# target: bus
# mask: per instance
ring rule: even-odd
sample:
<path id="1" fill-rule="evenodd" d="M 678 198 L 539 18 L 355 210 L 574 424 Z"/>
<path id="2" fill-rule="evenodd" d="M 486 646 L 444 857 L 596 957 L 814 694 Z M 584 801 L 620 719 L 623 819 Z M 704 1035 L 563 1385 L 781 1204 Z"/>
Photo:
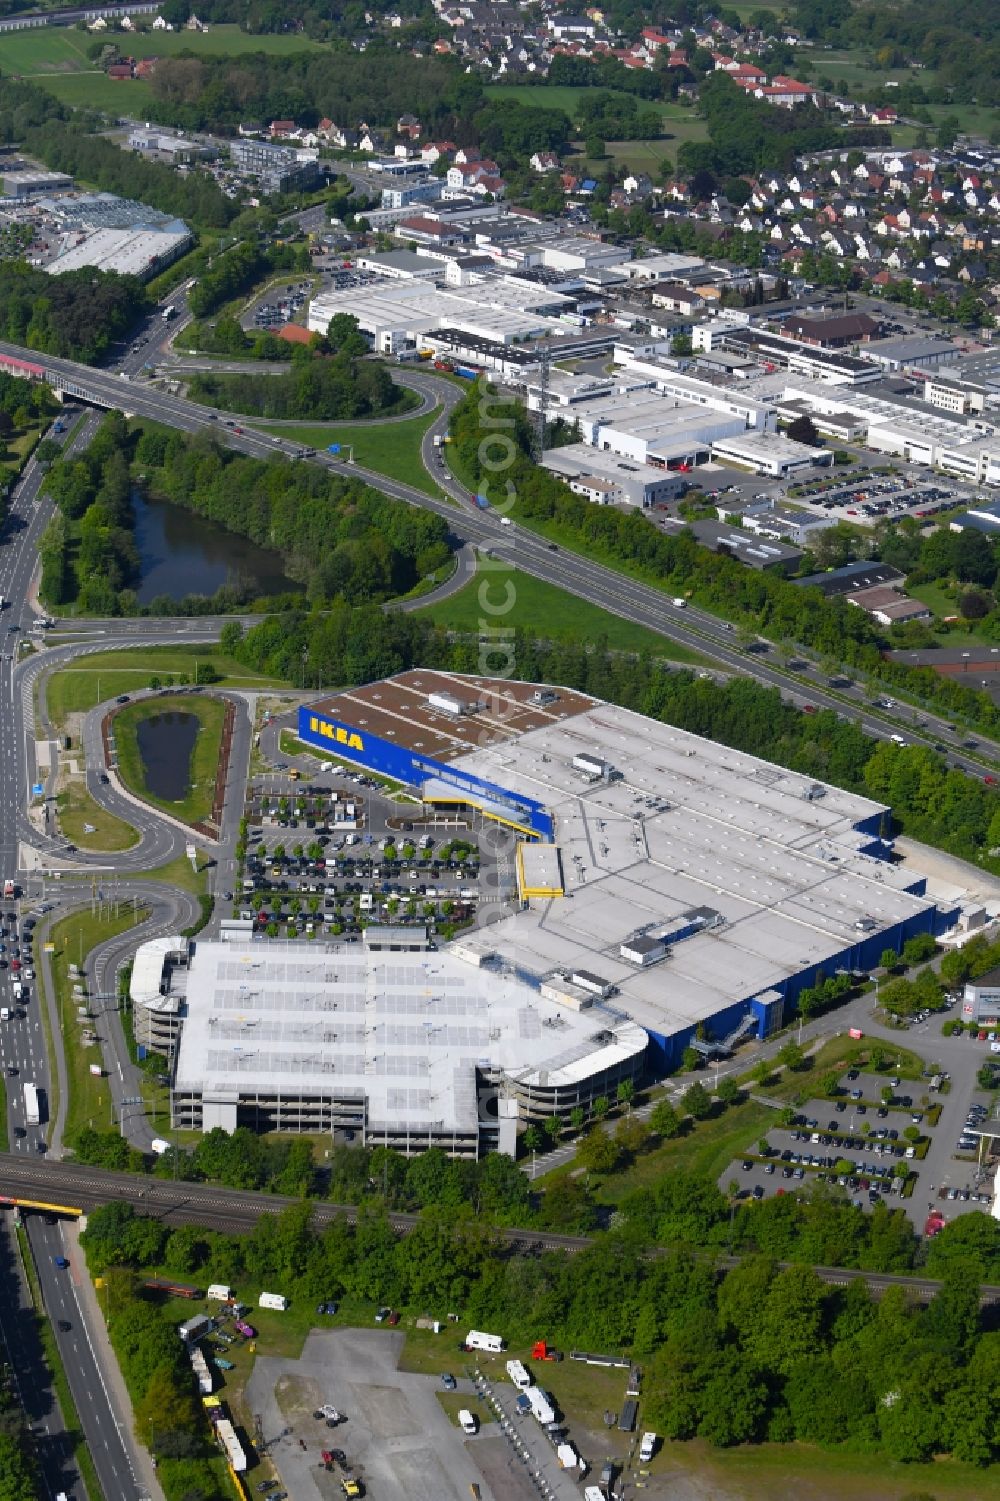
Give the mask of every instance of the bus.
<path id="1" fill-rule="evenodd" d="M 35 1126 L 40 1125 L 40 1117 L 38 1093 L 36 1086 L 30 1082 L 25 1082 L 24 1087 L 24 1098 L 26 1121 L 28 1125 Z"/>

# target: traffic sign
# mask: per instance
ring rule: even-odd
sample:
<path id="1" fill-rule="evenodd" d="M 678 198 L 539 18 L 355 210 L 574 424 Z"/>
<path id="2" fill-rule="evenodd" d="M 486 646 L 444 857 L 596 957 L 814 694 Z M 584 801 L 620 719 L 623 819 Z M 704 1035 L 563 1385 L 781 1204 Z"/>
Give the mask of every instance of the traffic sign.
<path id="1" fill-rule="evenodd" d="M 32 796 L 42 796 L 44 793 L 44 783 L 39 782 L 32 784 Z"/>

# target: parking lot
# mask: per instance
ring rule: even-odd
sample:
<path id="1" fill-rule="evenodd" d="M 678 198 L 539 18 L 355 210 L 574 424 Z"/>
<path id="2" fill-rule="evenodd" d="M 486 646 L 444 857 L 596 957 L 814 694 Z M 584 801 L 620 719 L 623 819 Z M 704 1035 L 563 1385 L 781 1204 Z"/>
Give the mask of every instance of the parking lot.
<path id="1" fill-rule="evenodd" d="M 355 942 L 366 922 L 414 923 L 451 930 L 472 920 L 480 902 L 481 855 L 465 828 L 456 829 L 452 821 L 425 820 L 369 789 L 364 793 L 312 783 L 256 793 L 247 806 L 247 851 L 231 898 L 238 915 L 272 934 L 279 923 L 282 937 L 328 935 Z"/>
<path id="2" fill-rule="evenodd" d="M 295 1501 L 328 1501 L 341 1495 L 341 1465 L 328 1472 L 322 1465 L 321 1452 L 337 1446 L 368 1497 L 414 1501 L 467 1501 L 475 1484 L 484 1501 L 521 1501 L 521 1493 L 506 1483 L 498 1489 L 487 1481 L 487 1474 L 507 1474 L 506 1441 L 490 1426 L 468 1439 L 450 1420 L 439 1399 L 440 1376 L 400 1372 L 396 1367 L 403 1347 L 403 1334 L 387 1330 L 342 1329 L 309 1334 L 298 1359 L 258 1356 L 246 1393 L 248 1410 L 261 1415 L 264 1440 L 283 1487 Z M 347 1419 L 332 1432 L 312 1414 L 325 1404 L 331 1404 Z M 465 1377 L 459 1379 L 459 1392 L 472 1398 L 475 1388 Z"/>
<path id="3" fill-rule="evenodd" d="M 857 525 L 870 525 L 882 520 L 898 520 L 907 515 L 922 518 L 961 508 L 969 503 L 969 497 L 952 487 L 945 488 L 935 484 L 917 484 L 903 476 L 874 476 L 845 486 L 811 491 L 790 498 L 791 502 L 818 514 L 834 514 Z"/>
<path id="4" fill-rule="evenodd" d="M 274 288 L 251 307 L 244 315 L 242 320 L 244 328 L 248 331 L 255 329 L 262 330 L 277 329 L 296 319 L 310 295 L 311 281 L 300 281 L 296 283 L 286 283 L 282 288 Z"/>
<path id="5" fill-rule="evenodd" d="M 839 1093 L 831 1098 L 813 1097 L 800 1108 L 791 1124 L 767 1131 L 765 1152 L 760 1147 L 733 1162 L 719 1183 L 724 1189 L 736 1180 L 740 1197 L 758 1199 L 802 1189 L 815 1182 L 839 1186 L 857 1207 L 873 1207 L 881 1201 L 904 1200 L 904 1180 L 921 1172 L 920 1143 L 931 1138 L 933 1109 L 922 1106 L 923 1098 L 933 1099 L 925 1084 L 902 1080 L 898 1075 L 875 1074 L 852 1068 L 839 1080 Z"/>
<path id="6" fill-rule="evenodd" d="M 970 1051 L 970 1070 L 963 1066 L 958 1077 L 928 1072 L 918 1080 L 852 1068 L 840 1078 L 835 1097 L 813 1097 L 799 1107 L 789 1125 L 776 1125 L 743 1156 L 733 1160 L 718 1181 L 725 1193 L 736 1183 L 737 1198 L 761 1201 L 769 1196 L 801 1192 L 817 1182 L 835 1188 L 860 1208 L 871 1209 L 881 1202 L 904 1208 L 917 1229 L 921 1229 L 931 1208 L 941 1213 L 944 1223 L 955 1214 L 975 1209 L 989 1212 L 996 1163 L 980 1162 L 980 1132 L 991 1108 L 989 1098 L 977 1087 L 973 1070 L 979 1059 Z"/>

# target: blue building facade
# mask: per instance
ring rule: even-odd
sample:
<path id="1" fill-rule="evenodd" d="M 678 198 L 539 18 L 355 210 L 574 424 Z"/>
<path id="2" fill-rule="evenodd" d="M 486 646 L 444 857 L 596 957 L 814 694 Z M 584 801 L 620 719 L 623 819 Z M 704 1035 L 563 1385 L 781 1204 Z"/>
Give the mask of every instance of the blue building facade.
<path id="1" fill-rule="evenodd" d="M 476 776 L 450 764 L 424 755 L 337 719 L 315 708 L 300 706 L 297 738 L 328 755 L 335 755 L 378 774 L 420 789 L 431 783 L 441 784 L 432 789 L 431 800 L 437 803 L 462 803 L 479 809 L 489 818 L 518 830 L 529 838 L 552 840 L 553 820 L 542 803 Z"/>

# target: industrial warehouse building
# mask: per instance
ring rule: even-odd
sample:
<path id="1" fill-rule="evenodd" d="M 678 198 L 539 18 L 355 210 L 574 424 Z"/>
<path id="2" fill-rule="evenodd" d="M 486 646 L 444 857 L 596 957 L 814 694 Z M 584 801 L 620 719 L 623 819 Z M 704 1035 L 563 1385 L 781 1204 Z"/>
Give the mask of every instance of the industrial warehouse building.
<path id="1" fill-rule="evenodd" d="M 174 1051 L 172 1117 L 177 1127 L 358 1131 L 364 1140 L 414 1152 L 434 1143 L 460 1156 L 513 1148 L 518 1123 L 585 1104 L 626 1080 L 672 1067 L 692 1040 L 722 1049 L 781 1026 L 801 990 L 822 975 L 866 970 L 914 934 L 950 929 L 959 914 L 928 899 L 923 878 L 889 863 L 887 807 L 569 689 L 417 669 L 300 708 L 298 737 L 320 751 L 408 785 L 431 818 L 440 810 L 483 826 L 518 891 L 505 916 L 439 949 L 420 930 L 368 928 L 363 945 L 286 944 L 233 934 L 231 943 L 195 943 L 182 961 L 165 939 L 133 975 L 137 1038 L 181 1030 Z"/>

